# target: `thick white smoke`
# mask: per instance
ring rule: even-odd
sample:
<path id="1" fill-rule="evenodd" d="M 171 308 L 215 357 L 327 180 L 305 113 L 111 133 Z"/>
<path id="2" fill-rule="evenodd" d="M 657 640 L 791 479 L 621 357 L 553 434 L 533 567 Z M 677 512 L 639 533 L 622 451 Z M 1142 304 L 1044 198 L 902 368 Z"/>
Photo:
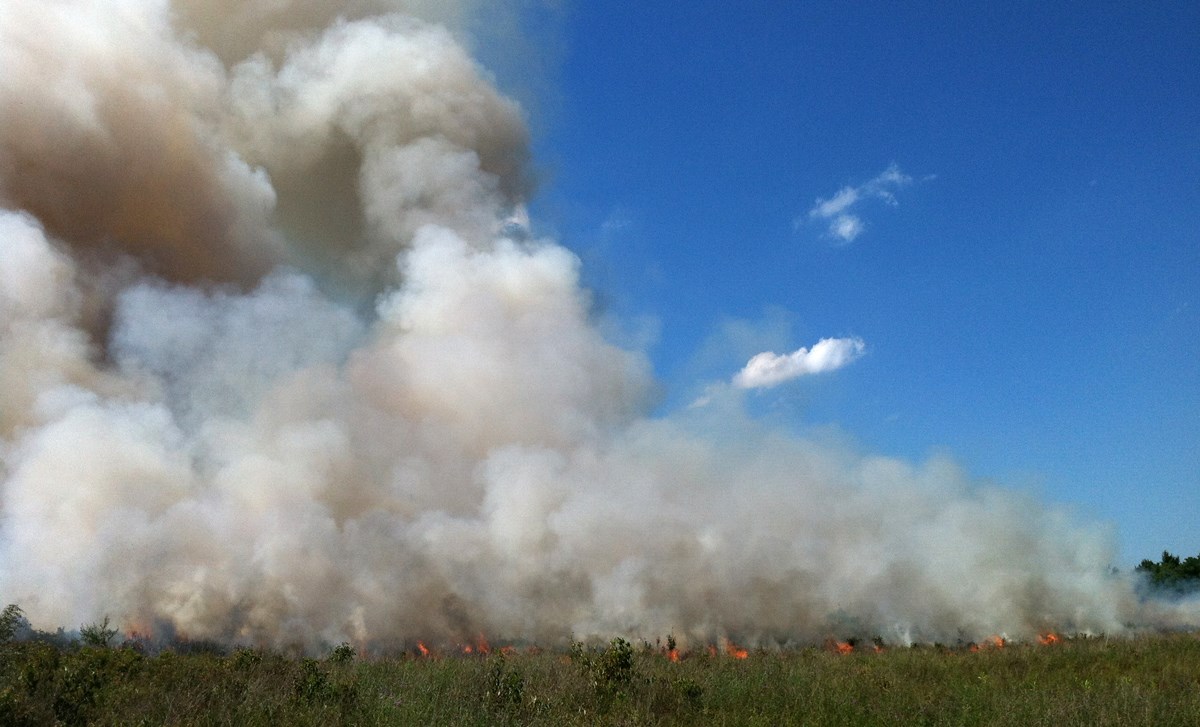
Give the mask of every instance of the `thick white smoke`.
<path id="1" fill-rule="evenodd" d="M 861 634 L 896 641 L 1031 637 L 1042 630 L 1118 632 L 1147 616 L 1128 579 L 1113 575 L 1110 537 L 1017 494 L 978 487 L 947 461 L 914 466 L 765 430 L 727 401 L 672 419 L 645 416 L 653 384 L 645 357 L 608 344 L 591 320 L 574 255 L 511 227 L 528 189 L 526 134 L 519 107 L 494 88 L 466 51 L 460 35 L 473 8 L 465 3 L 140 0 L 60 0 L 0 4 L 0 278 L 0 601 L 20 603 L 37 627 L 69 626 L 112 614 L 125 626 L 267 645 L 467 640 L 482 632 L 495 638 L 557 643 L 570 636 L 660 636 L 770 644 Z"/>

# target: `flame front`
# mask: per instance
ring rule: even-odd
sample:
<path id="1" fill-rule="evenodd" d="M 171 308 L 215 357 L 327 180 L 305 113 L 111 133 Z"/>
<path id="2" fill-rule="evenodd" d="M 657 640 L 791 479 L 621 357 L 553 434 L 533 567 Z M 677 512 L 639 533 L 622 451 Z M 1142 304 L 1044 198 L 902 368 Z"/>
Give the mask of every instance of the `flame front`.
<path id="1" fill-rule="evenodd" d="M 150 642 L 154 640 L 154 634 L 153 629 L 149 622 L 140 620 L 132 620 L 124 626 L 124 631 L 130 640 L 145 642 Z"/>
<path id="2" fill-rule="evenodd" d="M 464 655 L 474 655 L 472 654 L 488 655 L 492 650 L 489 642 L 484 634 L 480 632 L 474 644 L 469 643 L 461 645 L 461 650 Z M 508 647 L 505 647 L 501 649 L 502 653 Z"/>

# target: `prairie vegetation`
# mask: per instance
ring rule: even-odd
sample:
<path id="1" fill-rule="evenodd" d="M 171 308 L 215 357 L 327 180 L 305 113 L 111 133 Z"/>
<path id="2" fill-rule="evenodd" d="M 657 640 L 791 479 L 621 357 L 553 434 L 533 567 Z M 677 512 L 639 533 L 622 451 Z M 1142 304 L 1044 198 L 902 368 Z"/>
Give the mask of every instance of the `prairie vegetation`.
<path id="1" fill-rule="evenodd" d="M 84 640 L 41 638 L 0 644 L 0 724 L 207 725 L 447 724 L 914 724 L 931 725 L 1200 724 L 1200 638 L 1191 633 L 1127 639 L 1073 638 L 1042 645 L 1009 643 L 876 649 L 869 643 L 842 654 L 834 641 L 828 647 L 775 651 L 703 650 L 689 653 L 647 643 L 634 645 L 618 638 L 603 646 L 574 645 L 569 652 L 506 649 L 483 654 L 406 653 L 386 658 L 361 659 L 349 645 L 335 646 L 323 659 L 297 658 L 251 649 L 221 650 L 208 644 L 149 653 L 135 642 L 109 646 L 104 623 Z M 20 614 L 5 611 L 9 624 Z"/>

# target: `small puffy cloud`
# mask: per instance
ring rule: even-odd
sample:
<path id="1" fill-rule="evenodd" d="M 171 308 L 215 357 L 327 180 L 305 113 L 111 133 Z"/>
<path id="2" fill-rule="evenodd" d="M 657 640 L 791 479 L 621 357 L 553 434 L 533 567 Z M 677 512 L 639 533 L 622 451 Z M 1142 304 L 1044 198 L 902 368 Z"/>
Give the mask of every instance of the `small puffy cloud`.
<path id="1" fill-rule="evenodd" d="M 894 163 L 875 177 L 861 185 L 844 187 L 828 199 L 818 198 L 808 213 L 808 218 L 829 222 L 828 235 L 844 244 L 852 241 L 864 231 L 866 226 L 861 217 L 851 211 L 866 200 L 877 199 L 893 206 L 897 205 L 896 191 L 913 183 L 913 178 L 901 171 Z"/>
<path id="2" fill-rule="evenodd" d="M 777 354 L 773 352 L 760 353 L 751 358 L 743 369 L 733 377 L 733 383 L 736 387 L 746 389 L 754 388 L 759 389 L 772 387 L 801 376 L 836 370 L 854 361 L 865 353 L 865 343 L 860 337 L 847 338 L 824 338 L 810 348 L 801 348 L 789 354 Z"/>
<path id="3" fill-rule="evenodd" d="M 839 215 L 831 223 L 829 229 L 830 234 L 848 243 L 856 238 L 865 229 L 865 225 L 859 217 L 852 215 Z"/>

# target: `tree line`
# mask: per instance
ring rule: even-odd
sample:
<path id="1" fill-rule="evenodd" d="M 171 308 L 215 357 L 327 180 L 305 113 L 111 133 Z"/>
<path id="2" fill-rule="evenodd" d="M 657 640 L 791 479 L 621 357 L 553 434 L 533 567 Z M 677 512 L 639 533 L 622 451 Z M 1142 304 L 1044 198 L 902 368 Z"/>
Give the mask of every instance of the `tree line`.
<path id="1" fill-rule="evenodd" d="M 1146 574 L 1151 589 L 1155 591 L 1179 594 L 1187 594 L 1200 592 L 1200 555 L 1181 558 L 1164 550 L 1161 560 L 1157 562 L 1145 558 L 1134 570 Z"/>

